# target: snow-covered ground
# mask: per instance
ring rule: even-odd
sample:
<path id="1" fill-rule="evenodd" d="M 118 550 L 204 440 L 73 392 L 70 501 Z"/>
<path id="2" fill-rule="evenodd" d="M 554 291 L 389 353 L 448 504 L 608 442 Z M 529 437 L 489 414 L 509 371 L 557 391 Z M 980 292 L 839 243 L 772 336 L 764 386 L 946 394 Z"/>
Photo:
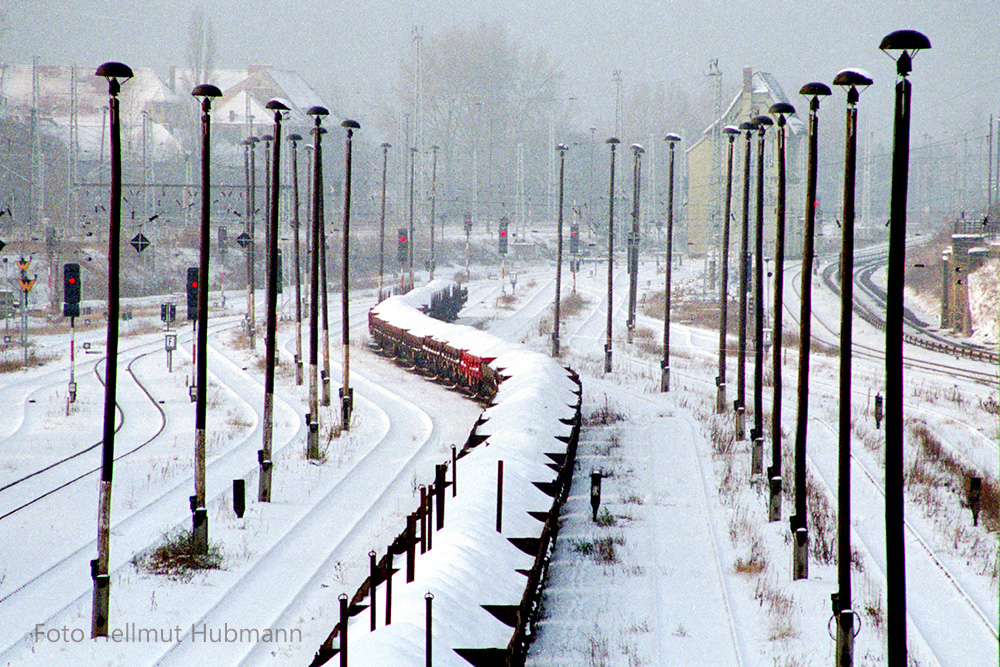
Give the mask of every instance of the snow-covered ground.
<path id="1" fill-rule="evenodd" d="M 479 405 L 373 355 L 363 343 L 370 293 L 357 293 L 352 306 L 352 377 L 356 409 L 350 432 L 333 433 L 340 366 L 336 334 L 333 339 L 333 407 L 321 409 L 325 458 L 319 465 L 304 459 L 306 386 L 296 386 L 289 364 L 294 348 L 292 323 L 283 323 L 275 424 L 275 485 L 272 504 L 256 503 L 256 453 L 261 441 L 262 345 L 252 354 L 238 336 L 243 298 L 230 291 L 225 308 L 214 308 L 209 361 L 208 473 L 210 538 L 223 553 L 223 567 L 178 581 L 141 572 L 130 562 L 170 532 L 189 525 L 194 413 L 184 381 L 190 377 L 190 329 L 182 333 L 173 373 L 167 373 L 157 308 L 127 323 L 135 333 L 123 335 L 119 395 L 122 414 L 117 453 L 151 442 L 116 463 L 111 550 L 111 627 L 123 630 L 122 641 L 90 640 L 90 559 L 96 556 L 97 475 L 88 476 L 0 520 L 0 665 L 307 664 L 338 620 L 338 594 L 353 592 L 368 574 L 368 550 L 383 552 L 413 506 L 418 486 L 433 480 L 433 466 L 450 458 L 450 446 L 464 441 L 480 412 Z M 566 508 L 529 665 L 831 665 L 830 596 L 836 589 L 835 537 L 837 357 L 814 353 L 811 372 L 809 463 L 813 483 L 811 535 L 810 577 L 793 583 L 788 518 L 793 483 L 787 477 L 782 522 L 767 522 L 766 489 L 749 476 L 749 443 L 732 440 L 733 415 L 714 415 L 718 334 L 674 321 L 671 330 L 671 391 L 659 392 L 659 354 L 648 342 L 659 339 L 663 321 L 641 316 L 635 344 L 625 343 L 627 273 L 616 273 L 614 372 L 603 373 L 606 267 L 587 264 L 575 283 L 586 304 L 562 322 L 562 362 L 581 373 L 585 415 L 596 416 L 584 429 L 577 474 Z M 997 535 L 975 527 L 952 480 L 938 485 L 909 487 L 907 554 L 910 648 L 920 666 L 962 667 L 997 664 Z M 95 372 L 101 354 L 77 356 L 78 399 L 66 415 L 68 336 L 65 330 L 34 337 L 38 350 L 52 356 L 45 365 L 0 376 L 5 408 L 0 427 L 0 516 L 99 464 L 99 448 L 9 487 L 25 475 L 100 441 L 103 391 Z M 883 385 L 880 362 L 858 353 L 854 365 L 854 603 L 861 619 L 855 664 L 885 664 L 880 432 L 871 417 L 872 401 Z M 921 421 L 960 461 L 997 479 L 997 416 L 985 407 L 997 391 L 960 379 L 909 368 L 906 417 Z M 554 283 L 550 267 L 519 264 L 516 292 L 496 278 L 473 281 L 462 321 L 547 354 Z M 793 445 L 797 348 L 785 352 L 783 411 L 786 457 Z M 816 285 L 814 334 L 833 343 L 839 320 L 839 300 Z M 602 515 L 593 523 L 589 505 L 589 471 L 604 470 Z M 786 328 L 796 326 L 798 272 L 790 264 L 786 278 Z M 211 640 L 227 628 L 269 630 L 272 641 Z M 230 506 L 234 478 L 247 479 L 248 514 L 237 520 Z M 700 263 L 687 261 L 673 273 L 678 285 L 701 285 Z M 878 349 L 883 335 L 855 318 L 857 342 Z M 434 644 L 435 665 L 461 664 L 441 636 Z M 79 331 L 76 339 L 103 349 L 103 328 Z M 652 262 L 643 262 L 640 285 L 663 283 Z M 156 628 L 156 640 L 138 641 L 128 628 Z M 735 397 L 735 343 L 731 342 L 729 400 Z M 921 457 L 908 432 L 908 466 Z M 907 349 L 914 358 L 948 361 L 930 352 Z M 422 591 L 410 612 L 422 614 Z M 339 333 L 339 317 L 332 312 L 331 330 Z M 765 419 L 772 389 L 765 386 Z"/>

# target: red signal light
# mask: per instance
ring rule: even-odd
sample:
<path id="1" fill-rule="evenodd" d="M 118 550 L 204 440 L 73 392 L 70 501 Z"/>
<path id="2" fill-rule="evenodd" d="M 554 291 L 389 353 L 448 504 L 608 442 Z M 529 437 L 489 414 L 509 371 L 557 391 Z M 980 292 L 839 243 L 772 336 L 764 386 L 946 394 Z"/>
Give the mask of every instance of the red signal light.
<path id="1" fill-rule="evenodd" d="M 192 281 L 191 286 L 192 288 L 197 289 L 198 285 L 197 281 Z"/>
<path id="2" fill-rule="evenodd" d="M 502 237 L 506 237 L 507 233 L 506 230 L 501 230 L 500 232 L 500 236 Z"/>
<path id="3" fill-rule="evenodd" d="M 69 278 L 68 282 L 69 282 L 70 285 L 76 284 L 77 281 L 76 278 Z"/>

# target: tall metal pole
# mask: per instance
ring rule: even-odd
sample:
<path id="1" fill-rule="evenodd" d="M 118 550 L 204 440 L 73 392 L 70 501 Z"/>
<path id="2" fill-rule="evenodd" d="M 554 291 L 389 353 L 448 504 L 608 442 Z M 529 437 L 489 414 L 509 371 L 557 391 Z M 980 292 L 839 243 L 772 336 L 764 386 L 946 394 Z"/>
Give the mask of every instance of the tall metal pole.
<path id="1" fill-rule="evenodd" d="M 845 160 L 842 225 L 841 282 L 842 302 L 841 306 L 839 422 L 838 549 L 838 567 L 836 667 L 853 667 L 854 615 L 852 607 L 851 564 L 851 531 L 850 522 L 851 484 L 850 475 L 852 359 L 853 271 L 855 208 L 855 185 L 857 142 L 857 103 L 859 99 L 858 86 L 865 87 L 872 84 L 872 79 L 856 70 L 844 70 L 835 77 L 834 84 L 847 87 L 847 103 L 845 141 Z"/>
<path id="2" fill-rule="evenodd" d="M 278 224 L 280 173 L 281 119 L 283 113 L 289 110 L 286 104 L 276 99 L 272 99 L 266 104 L 265 108 L 274 112 L 273 156 L 270 175 L 268 227 L 267 240 L 268 244 L 267 255 L 268 260 L 266 302 L 266 355 L 263 430 L 263 445 L 258 457 L 260 468 L 258 502 L 270 502 L 272 482 L 272 451 L 274 394 L 277 341 L 276 342 L 278 274 L 277 262 L 278 250 Z"/>
<path id="3" fill-rule="evenodd" d="M 757 126 L 751 121 L 744 121 L 738 128 L 745 132 L 745 151 L 743 189 L 741 235 L 739 271 L 739 292 L 737 374 L 737 398 L 734 405 L 736 416 L 736 440 L 745 439 L 746 383 L 747 306 L 749 262 L 749 223 L 752 135 Z"/>
<path id="4" fill-rule="evenodd" d="M 723 131 L 728 139 L 727 179 L 724 209 L 722 244 L 720 299 L 719 352 L 719 366 L 717 380 L 717 398 L 716 411 L 720 414 L 724 413 L 726 404 L 726 371 L 728 316 L 728 279 L 730 235 L 730 227 L 733 169 L 734 145 L 736 137 L 740 134 L 739 129 L 733 126 L 726 126 Z"/>
<path id="5" fill-rule="evenodd" d="M 320 171 L 316 173 L 319 178 L 319 186 L 320 196 L 317 202 L 319 213 L 320 247 L 320 277 L 321 323 L 323 354 L 323 366 L 320 372 L 322 388 L 322 405 L 327 406 L 331 405 L 331 387 L 329 317 L 329 307 L 328 300 L 329 284 L 327 276 L 328 265 L 327 258 L 327 244 L 325 218 L 325 194 L 323 190 L 322 165 L 321 151 L 317 148 L 316 158 L 320 167 Z M 324 128 L 320 128 L 318 135 L 324 134 L 328 131 Z"/>
<path id="6" fill-rule="evenodd" d="M 256 321 L 255 304 L 256 282 L 256 241 L 255 232 L 256 206 L 256 183 L 255 148 L 260 139 L 251 136 L 248 140 L 250 141 L 249 162 L 249 215 L 248 220 L 250 241 L 248 247 L 248 293 L 247 328 L 250 339 L 250 350 L 256 350 Z"/>
<path id="7" fill-rule="evenodd" d="M 832 94 L 827 84 L 817 83 L 804 84 L 799 93 L 810 97 L 808 140 L 808 159 L 801 280 L 800 335 L 798 378 L 798 392 L 794 459 L 795 493 L 795 512 L 790 518 L 790 527 L 793 538 L 793 555 L 792 574 L 794 580 L 808 577 L 808 540 L 806 502 L 806 457 L 808 414 L 808 397 L 811 341 L 811 291 L 814 256 L 814 244 L 816 208 L 818 133 L 820 98 Z"/>
<path id="8" fill-rule="evenodd" d="M 385 141 L 381 146 L 383 153 L 380 214 L 379 235 L 380 242 L 379 249 L 379 277 L 378 300 L 380 303 L 383 298 L 384 256 L 386 196 L 387 178 L 387 156 L 388 150 L 392 145 Z"/>
<path id="9" fill-rule="evenodd" d="M 349 252 L 352 158 L 352 139 L 354 130 L 361 127 L 355 120 L 344 120 L 341 125 L 346 131 L 345 174 L 342 255 L 342 337 L 343 359 L 343 383 L 340 391 L 341 407 L 341 423 L 343 431 L 349 430 L 353 404 L 353 392 L 349 384 L 350 357 L 349 324 Z"/>
<path id="10" fill-rule="evenodd" d="M 301 386 L 303 382 L 302 325 L 302 305 L 300 237 L 299 194 L 297 158 L 297 143 L 302 140 L 301 134 L 291 133 L 288 138 L 292 148 L 293 212 L 292 228 L 293 227 L 295 286 L 296 351 L 295 356 L 295 365 L 296 385 Z"/>
<path id="11" fill-rule="evenodd" d="M 207 368 L 207 331 L 209 288 L 210 229 L 211 194 L 210 185 L 210 114 L 212 98 L 221 97 L 222 93 L 217 87 L 209 84 L 201 84 L 192 90 L 192 95 L 201 98 L 202 108 L 201 224 L 200 255 L 198 278 L 197 334 L 196 411 L 196 437 L 194 457 L 194 472 L 195 494 L 192 499 L 192 544 L 197 552 L 206 553 L 208 549 L 208 523 L 206 503 L 205 457 L 206 450 Z"/>
<path id="12" fill-rule="evenodd" d="M 552 357 L 558 357 L 560 353 L 560 340 L 559 336 L 560 326 L 561 272 L 563 249 L 563 213 L 564 191 L 564 165 L 565 153 L 569 148 L 564 144 L 559 144 L 556 148 L 560 155 L 559 170 L 558 193 L 557 226 L 557 257 L 554 314 L 554 327 L 552 335 Z"/>
<path id="13" fill-rule="evenodd" d="M 626 325 L 627 340 L 630 344 L 633 340 L 633 332 L 636 325 L 636 309 L 638 273 L 640 198 L 641 182 L 641 157 L 644 151 L 643 146 L 633 143 L 632 148 L 634 158 L 633 181 L 633 204 L 631 229 L 627 243 L 629 282 L 629 290 L 628 313 Z"/>
<path id="14" fill-rule="evenodd" d="M 417 148 L 410 147 L 409 202 L 409 236 L 408 251 L 409 281 L 411 290 L 414 284 L 414 223 L 414 173 Z"/>
<path id="15" fill-rule="evenodd" d="M 319 419 L 318 409 L 319 403 L 318 351 L 319 347 L 319 329 L 321 217 L 320 201 L 322 194 L 320 149 L 321 145 L 320 135 L 322 118 L 330 114 L 326 108 L 315 105 L 306 112 L 314 118 L 313 138 L 314 137 L 312 188 L 311 223 L 312 246 L 310 280 L 310 328 L 309 341 L 310 345 L 309 376 L 309 429 L 307 445 L 307 457 L 311 459 L 319 459 L 318 435 Z"/>
<path id="16" fill-rule="evenodd" d="M 776 103 L 770 107 L 769 112 L 777 116 L 777 133 L 778 175 L 775 235 L 774 305 L 772 362 L 773 380 L 772 422 L 771 427 L 772 450 L 771 465 L 768 470 L 769 492 L 769 521 L 779 521 L 781 516 L 782 468 L 781 462 L 782 450 L 782 432 L 781 413 L 782 391 L 782 360 L 781 356 L 783 301 L 783 272 L 785 237 L 786 195 L 786 137 L 787 115 L 794 113 L 794 107 L 787 103 Z"/>
<path id="17" fill-rule="evenodd" d="M 436 195 L 437 152 L 440 146 L 432 145 L 432 173 L 430 223 L 430 252 L 429 281 L 434 280 L 435 258 L 435 217 Z"/>
<path id="18" fill-rule="evenodd" d="M 752 445 L 751 468 L 751 475 L 760 475 L 763 471 L 762 459 L 763 439 L 763 392 L 764 346 L 763 336 L 764 320 L 764 279 L 763 240 L 764 150 L 766 129 L 774 123 L 768 116 L 758 116 L 754 120 L 758 135 L 758 141 L 756 197 L 757 202 L 755 226 L 754 259 L 755 351 L 754 394 L 754 427 L 751 434 Z"/>
<path id="19" fill-rule="evenodd" d="M 897 62 L 898 83 L 895 90 L 894 135 L 890 213 L 889 250 L 886 297 L 885 489 L 886 557 L 894 565 L 886 571 L 888 667 L 902 667 L 907 664 L 903 468 L 903 395 L 903 333 L 906 214 L 910 123 L 911 84 L 906 78 L 912 69 L 912 56 L 917 50 L 930 48 L 930 41 L 920 32 L 905 30 L 892 33 L 884 38 L 880 46 L 882 50 L 902 50 Z"/>
<path id="20" fill-rule="evenodd" d="M 614 171 L 616 147 L 621 141 L 615 137 L 611 137 L 605 141 L 611 148 L 610 167 L 609 213 L 607 241 L 608 247 L 607 299 L 605 358 L 604 373 L 610 373 L 612 368 L 612 326 L 613 304 L 613 265 L 614 243 Z"/>
<path id="21" fill-rule="evenodd" d="M 679 135 L 671 133 L 665 137 L 670 151 L 668 177 L 668 207 L 667 234 L 665 256 L 664 326 L 663 337 L 663 357 L 661 361 L 661 392 L 669 392 L 670 384 L 670 349 L 669 340 L 671 316 L 671 294 L 673 242 L 673 205 L 675 145 L 680 139 Z"/>
<path id="22" fill-rule="evenodd" d="M 109 557 L 111 498 L 114 456 L 116 388 L 118 346 L 119 298 L 119 258 L 122 178 L 121 168 L 120 115 L 118 96 L 122 82 L 133 77 L 132 70 L 125 64 L 109 61 L 98 68 L 95 75 L 108 78 L 109 98 L 111 169 L 111 189 L 108 264 L 108 319 L 106 345 L 105 397 L 97 544 L 97 558 L 91 562 L 91 574 L 93 582 L 92 619 L 92 638 L 108 636 L 108 625 L 110 592 Z"/>

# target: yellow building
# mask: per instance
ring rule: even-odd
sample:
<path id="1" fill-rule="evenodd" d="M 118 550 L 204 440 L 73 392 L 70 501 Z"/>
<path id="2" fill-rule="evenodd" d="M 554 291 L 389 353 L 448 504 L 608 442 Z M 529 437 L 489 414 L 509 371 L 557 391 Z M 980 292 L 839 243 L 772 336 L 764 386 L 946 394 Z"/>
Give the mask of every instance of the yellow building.
<path id="1" fill-rule="evenodd" d="M 767 72 L 755 72 L 747 66 L 743 71 L 743 86 L 722 115 L 705 130 L 700 139 L 686 150 L 688 159 L 687 224 L 688 252 L 695 256 L 717 256 L 722 238 L 721 222 L 724 210 L 728 140 L 722 129 L 729 125 L 736 126 L 759 115 L 768 115 L 768 109 L 775 103 L 782 102 L 803 105 L 803 101 L 790 102 L 775 78 Z M 801 119 L 807 117 L 807 110 L 803 109 L 801 115 L 797 113 L 788 118 L 786 149 L 786 258 L 801 256 L 807 126 Z M 764 227 L 765 257 L 773 256 L 777 177 L 776 125 L 769 127 L 765 135 L 764 166 Z M 736 140 L 734 147 L 730 237 L 730 262 L 737 260 L 733 250 L 739 247 L 743 205 L 743 182 L 746 141 L 744 131 Z M 751 176 L 749 225 L 751 244 L 756 213 L 757 133 L 754 132 L 751 144 Z"/>

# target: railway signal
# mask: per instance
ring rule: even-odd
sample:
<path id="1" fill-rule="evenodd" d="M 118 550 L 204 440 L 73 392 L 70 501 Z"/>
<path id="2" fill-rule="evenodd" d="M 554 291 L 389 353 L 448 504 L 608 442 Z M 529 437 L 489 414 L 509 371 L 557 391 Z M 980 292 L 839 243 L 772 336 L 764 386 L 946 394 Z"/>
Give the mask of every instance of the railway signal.
<path id="1" fill-rule="evenodd" d="M 406 228 L 398 228 L 398 240 L 397 257 L 398 263 L 402 266 L 406 264 L 409 255 L 408 244 L 408 234 Z"/>
<path id="2" fill-rule="evenodd" d="M 64 265 L 64 296 L 63 313 L 64 317 L 74 318 L 80 315 L 81 284 L 80 281 L 80 268 L 79 264 L 73 263 L 68 263 Z"/>
<path id="3" fill-rule="evenodd" d="M 504 217 L 500 219 L 499 226 L 498 253 L 505 256 L 508 252 L 508 230 L 509 222 L 508 218 Z"/>
<path id="4" fill-rule="evenodd" d="M 189 267 L 187 270 L 186 288 L 187 292 L 187 319 L 192 320 L 197 319 L 199 292 L 199 271 L 198 267 Z"/>
<path id="5" fill-rule="evenodd" d="M 467 236 L 471 234 L 472 228 L 472 218 L 471 213 L 464 213 L 464 231 Z"/>
<path id="6" fill-rule="evenodd" d="M 575 256 L 579 254 L 579 223 L 572 223 L 570 231 L 570 254 Z"/>

